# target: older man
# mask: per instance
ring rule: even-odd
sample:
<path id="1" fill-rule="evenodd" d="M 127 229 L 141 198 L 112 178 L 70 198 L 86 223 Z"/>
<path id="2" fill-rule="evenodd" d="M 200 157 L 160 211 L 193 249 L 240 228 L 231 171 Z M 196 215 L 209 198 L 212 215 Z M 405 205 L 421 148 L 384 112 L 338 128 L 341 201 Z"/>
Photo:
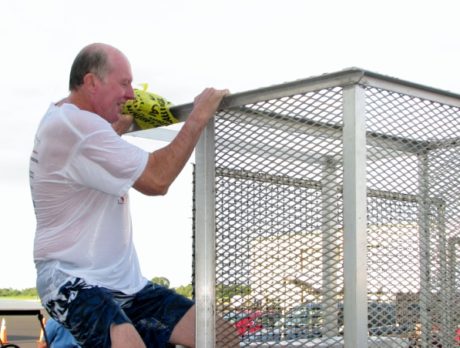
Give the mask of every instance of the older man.
<path id="1" fill-rule="evenodd" d="M 165 347 L 169 342 L 191 347 L 195 345 L 195 307 L 192 301 L 170 290 L 148 281 L 141 273 L 132 235 L 128 191 L 131 187 L 147 195 L 164 195 L 189 158 L 205 126 L 228 91 L 208 88 L 195 98 L 194 107 L 176 138 L 162 149 L 149 153 L 123 140 L 119 135 L 131 120 L 120 116 L 122 105 L 133 97 L 131 66 L 124 54 L 112 46 L 96 43 L 83 48 L 75 59 L 71 68 L 68 97 L 50 106 L 38 127 L 30 163 L 30 182 L 37 223 L 34 247 L 34 259 L 37 270 L 37 288 L 43 304 L 51 316 L 68 329 L 82 347 Z M 231 340 L 224 346 L 237 346 L 236 340 Z"/>

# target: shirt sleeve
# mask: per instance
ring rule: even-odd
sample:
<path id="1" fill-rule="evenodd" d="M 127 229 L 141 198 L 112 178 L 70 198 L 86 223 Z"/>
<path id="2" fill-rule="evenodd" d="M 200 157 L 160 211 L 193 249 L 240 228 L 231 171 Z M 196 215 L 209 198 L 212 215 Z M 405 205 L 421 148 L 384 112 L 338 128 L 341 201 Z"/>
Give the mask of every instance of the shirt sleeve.
<path id="1" fill-rule="evenodd" d="M 123 196 L 140 176 L 145 168 L 148 160 L 148 152 L 124 140 L 120 136 L 110 129 L 104 129 L 89 135 L 83 139 L 75 150 L 68 167 L 70 177 L 79 184 L 114 195 Z"/>

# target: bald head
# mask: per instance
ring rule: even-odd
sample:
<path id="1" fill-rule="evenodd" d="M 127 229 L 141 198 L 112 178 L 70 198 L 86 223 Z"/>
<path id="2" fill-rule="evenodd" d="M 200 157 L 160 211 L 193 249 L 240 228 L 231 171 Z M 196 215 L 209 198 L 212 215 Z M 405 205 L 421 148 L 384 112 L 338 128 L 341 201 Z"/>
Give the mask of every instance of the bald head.
<path id="1" fill-rule="evenodd" d="M 69 82 L 69 91 L 76 91 L 83 83 L 85 75 L 89 73 L 92 73 L 102 80 L 103 80 L 112 68 L 111 59 L 114 55 L 122 56 L 124 57 L 123 53 L 117 49 L 109 45 L 101 43 L 94 43 L 85 47 L 79 52 L 74 61 L 71 68 Z"/>
<path id="2" fill-rule="evenodd" d="M 109 122 L 112 123 L 117 121 L 122 111 L 122 107 L 127 100 L 134 99 L 134 94 L 132 86 L 132 74 L 131 67 L 127 58 L 120 50 L 106 44 L 98 43 L 94 43 L 85 47 L 79 52 L 72 65 L 69 83 L 70 95 L 66 98 L 66 102 L 76 105 L 79 109 L 88 111 L 97 114 Z"/>

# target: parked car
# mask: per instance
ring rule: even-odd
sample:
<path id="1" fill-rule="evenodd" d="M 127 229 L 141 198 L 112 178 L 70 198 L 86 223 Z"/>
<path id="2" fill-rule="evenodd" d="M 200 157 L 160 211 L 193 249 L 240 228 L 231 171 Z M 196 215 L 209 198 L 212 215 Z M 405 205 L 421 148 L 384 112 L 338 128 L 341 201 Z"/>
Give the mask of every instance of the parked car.
<path id="1" fill-rule="evenodd" d="M 314 303 L 308 303 L 293 308 L 289 310 L 283 315 L 279 315 L 275 318 L 271 319 L 278 319 L 268 325 L 263 325 L 263 328 L 255 333 L 247 336 L 244 340 L 266 342 L 278 342 L 288 340 L 295 340 L 301 338 L 310 338 L 321 337 L 322 318 L 321 317 L 321 305 Z"/>
<path id="2" fill-rule="evenodd" d="M 321 304 L 315 303 L 308 303 L 295 307 L 288 311 L 287 311 L 285 316 L 277 322 L 275 326 L 280 330 L 280 336 L 284 339 L 290 340 L 300 338 L 310 338 L 321 337 L 322 333 L 323 320 L 322 315 L 322 309 Z"/>
<path id="3" fill-rule="evenodd" d="M 251 315 L 251 313 L 261 312 L 259 311 L 255 311 L 243 310 L 241 311 L 234 311 L 228 312 L 223 315 L 223 319 L 233 324 L 242 319 Z"/>
<path id="4" fill-rule="evenodd" d="M 256 332 L 262 329 L 263 327 L 261 323 L 257 320 L 262 314 L 262 312 L 260 311 L 257 311 L 253 312 L 248 314 L 248 315 L 241 318 L 234 323 L 235 328 L 236 328 L 239 335 L 242 336 L 248 335 Z"/>
<path id="5" fill-rule="evenodd" d="M 227 315 L 228 318 L 233 318 L 233 322 L 241 338 L 242 342 L 268 342 L 295 341 L 299 339 L 311 339 L 323 337 L 324 333 L 324 306 L 320 303 L 311 302 L 302 304 L 289 309 L 282 316 L 278 313 L 264 313 L 261 311 L 256 311 Z M 370 336 L 396 336 L 405 335 L 414 329 L 414 323 L 398 323 L 396 313 L 396 305 L 393 303 L 375 302 L 368 302 L 368 328 Z M 344 315 L 342 303 L 337 303 L 337 335 L 343 335 Z"/>
<path id="6" fill-rule="evenodd" d="M 369 334 L 374 336 L 391 335 L 400 335 L 414 329 L 414 325 L 410 323 L 397 323 L 396 306 L 392 303 L 370 302 L 368 305 L 368 326 Z"/>
<path id="7" fill-rule="evenodd" d="M 268 312 L 264 312 L 254 320 L 255 325 L 257 328 L 257 330 L 252 330 L 252 332 L 247 332 L 241 336 L 241 341 L 256 341 L 269 342 L 273 341 L 277 342 L 280 340 L 280 336 L 276 331 L 275 326 L 281 317 L 280 313 L 273 311 Z"/>
<path id="8" fill-rule="evenodd" d="M 251 322 L 252 327 L 248 325 L 241 338 L 247 341 L 255 341 L 266 342 L 270 341 L 277 342 L 288 340 L 290 341 L 300 339 L 310 339 L 322 337 L 324 333 L 324 314 L 323 305 L 319 303 L 305 303 L 288 310 L 273 323 L 263 325 L 258 317 L 244 323 Z M 368 302 L 368 328 L 370 336 L 403 335 L 414 329 L 414 323 L 398 323 L 397 320 L 395 303 Z M 343 335 L 343 303 L 337 303 L 337 335 Z"/>
<path id="9" fill-rule="evenodd" d="M 269 330 L 281 316 L 276 312 L 264 312 L 259 310 L 251 311 L 244 310 L 246 311 L 229 312 L 222 317 L 233 324 L 242 340 L 270 340 L 270 338 L 266 337 L 265 332 L 261 332 L 262 329 Z"/>

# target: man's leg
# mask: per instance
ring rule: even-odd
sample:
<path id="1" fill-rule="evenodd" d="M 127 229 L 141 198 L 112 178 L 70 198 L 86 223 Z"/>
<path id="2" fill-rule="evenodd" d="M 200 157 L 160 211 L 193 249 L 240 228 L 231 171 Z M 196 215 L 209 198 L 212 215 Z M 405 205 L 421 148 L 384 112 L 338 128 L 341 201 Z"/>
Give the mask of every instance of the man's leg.
<path id="1" fill-rule="evenodd" d="M 181 319 L 176 325 L 173 330 L 170 338 L 170 342 L 174 344 L 185 345 L 183 346 L 194 348 L 195 346 L 195 305 L 193 305 L 185 314 Z"/>
<path id="2" fill-rule="evenodd" d="M 171 335 L 170 342 L 174 344 L 185 345 L 183 346 L 194 348 L 195 346 L 195 330 L 196 326 L 195 321 L 195 305 L 193 305 L 177 324 L 174 329 Z M 239 338 L 236 329 L 229 323 L 218 317 L 216 323 L 216 348 L 232 348 L 239 347 Z"/>
<path id="3" fill-rule="evenodd" d="M 115 300 L 112 292 L 101 287 L 89 285 L 83 280 L 79 278 L 73 278 L 60 287 L 59 292 L 55 297 L 46 302 L 45 307 L 51 316 L 69 330 L 81 346 L 88 347 L 108 348 L 115 347 L 128 347 L 145 348 L 142 340 L 126 315 Z"/>
<path id="4" fill-rule="evenodd" d="M 133 348 L 144 348 L 146 347 L 141 337 L 133 325 L 128 323 L 118 325 L 112 324 L 110 329 L 110 333 L 112 348 L 124 348 L 128 347 Z"/>

